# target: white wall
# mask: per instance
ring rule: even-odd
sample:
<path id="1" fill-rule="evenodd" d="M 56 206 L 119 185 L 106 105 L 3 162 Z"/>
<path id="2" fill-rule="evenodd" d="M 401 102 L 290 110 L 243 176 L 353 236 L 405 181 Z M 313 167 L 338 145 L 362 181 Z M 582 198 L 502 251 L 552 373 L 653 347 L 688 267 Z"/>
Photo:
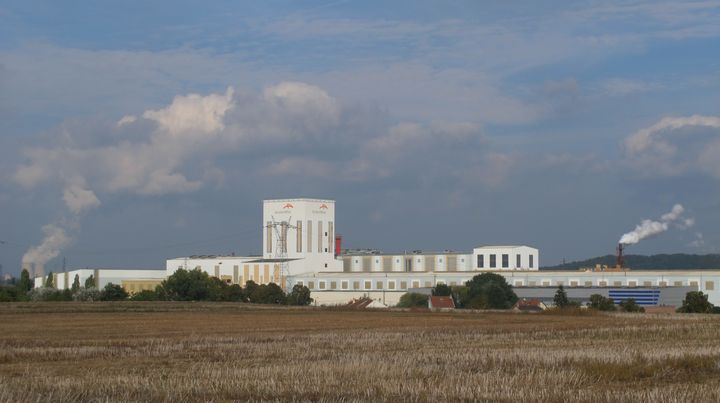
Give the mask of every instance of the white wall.
<path id="1" fill-rule="evenodd" d="M 525 246 L 486 246 L 473 249 L 473 266 L 474 270 L 539 270 L 539 253 L 538 249 Z M 478 267 L 478 255 L 483 255 L 483 267 Z M 503 254 L 508 256 L 507 268 L 503 264 Z M 520 255 L 520 265 L 517 264 L 517 256 Z M 495 266 L 492 265 L 493 255 L 495 258 Z"/>

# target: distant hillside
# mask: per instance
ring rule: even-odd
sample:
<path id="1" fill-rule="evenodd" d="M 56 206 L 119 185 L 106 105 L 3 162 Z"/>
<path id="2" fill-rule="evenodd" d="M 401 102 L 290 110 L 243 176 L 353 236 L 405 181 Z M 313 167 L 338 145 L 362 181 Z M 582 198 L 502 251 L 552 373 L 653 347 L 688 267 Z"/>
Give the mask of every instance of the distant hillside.
<path id="1" fill-rule="evenodd" d="M 631 269 L 638 270 L 649 270 L 653 269 L 662 270 L 686 270 L 709 269 L 720 269 L 720 254 L 695 255 L 691 254 L 660 254 L 651 256 L 637 255 L 625 255 L 625 266 Z M 617 258 L 613 255 L 606 255 L 585 260 L 566 263 L 554 266 L 541 267 L 541 270 L 575 270 L 582 268 L 594 267 L 598 264 L 610 266 L 614 266 Z"/>

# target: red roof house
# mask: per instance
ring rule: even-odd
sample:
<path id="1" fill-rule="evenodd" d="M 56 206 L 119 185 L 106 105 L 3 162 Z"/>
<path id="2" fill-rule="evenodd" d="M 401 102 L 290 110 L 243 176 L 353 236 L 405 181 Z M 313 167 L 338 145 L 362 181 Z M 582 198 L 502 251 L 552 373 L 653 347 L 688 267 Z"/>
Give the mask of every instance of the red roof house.
<path id="1" fill-rule="evenodd" d="M 451 310 L 455 308 L 455 304 L 451 296 L 430 296 L 428 300 L 428 306 L 430 309 Z"/>

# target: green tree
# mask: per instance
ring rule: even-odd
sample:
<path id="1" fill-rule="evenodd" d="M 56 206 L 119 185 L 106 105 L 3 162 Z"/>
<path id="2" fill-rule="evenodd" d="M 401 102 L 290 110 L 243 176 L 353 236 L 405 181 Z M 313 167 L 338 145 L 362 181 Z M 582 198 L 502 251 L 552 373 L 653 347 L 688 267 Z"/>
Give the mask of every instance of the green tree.
<path id="1" fill-rule="evenodd" d="M 613 300 L 605 297 L 599 294 L 592 294 L 590 297 L 590 302 L 589 306 L 590 308 L 602 311 L 615 311 L 616 309 L 615 305 Z"/>
<path id="2" fill-rule="evenodd" d="M 423 294 L 415 293 L 406 293 L 401 296 L 398 304 L 395 306 L 402 308 L 428 308 L 428 296 Z"/>
<path id="3" fill-rule="evenodd" d="M 433 288 L 432 293 L 433 296 L 451 296 L 452 294 L 452 289 L 447 285 L 443 283 L 439 283 Z"/>
<path id="4" fill-rule="evenodd" d="M 128 299 L 128 294 L 122 286 L 112 283 L 108 283 L 104 288 L 101 293 L 100 298 L 101 301 L 120 301 Z"/>
<path id="5" fill-rule="evenodd" d="M 90 275 L 85 281 L 84 284 L 85 288 L 91 288 L 96 287 L 94 275 Z"/>
<path id="6" fill-rule="evenodd" d="M 252 280 L 248 280 L 245 284 L 244 291 L 246 301 L 251 302 L 255 302 L 253 301 L 252 300 L 252 296 L 256 291 L 258 289 L 259 285 Z"/>
<path id="7" fill-rule="evenodd" d="M 474 309 L 509 309 L 514 305 L 518 298 L 503 276 L 493 273 L 484 273 L 474 277 L 466 283 L 468 290 L 466 298 L 462 303 L 463 307 Z"/>
<path id="8" fill-rule="evenodd" d="M 618 304 L 621 310 L 625 312 L 645 312 L 645 310 L 642 306 L 638 305 L 634 299 L 630 298 L 622 301 Z"/>
<path id="9" fill-rule="evenodd" d="M 554 297 L 554 303 L 556 307 L 561 308 L 567 307 L 571 304 L 564 289 L 563 285 L 559 285 Z"/>
<path id="10" fill-rule="evenodd" d="M 199 269 L 187 270 L 181 268 L 174 273 L 161 283 L 163 297 L 168 300 L 191 301 L 208 300 L 214 295 L 209 274 Z"/>
<path id="11" fill-rule="evenodd" d="M 0 286 L 0 302 L 12 302 L 20 300 L 20 291 L 17 287 L 5 286 Z"/>
<path id="12" fill-rule="evenodd" d="M 701 291 L 692 291 L 687 293 L 685 298 L 682 303 L 681 307 L 677 309 L 677 312 L 684 313 L 711 313 L 713 310 L 713 305 L 708 300 L 708 296 Z"/>
<path id="13" fill-rule="evenodd" d="M 311 298 L 311 293 L 308 287 L 299 284 L 295 284 L 292 289 L 290 293 L 287 297 L 287 305 L 299 305 L 303 306 L 305 305 L 309 305 L 313 302 L 313 298 Z"/>
<path id="14" fill-rule="evenodd" d="M 274 283 L 270 283 L 268 284 L 261 284 L 255 288 L 250 296 L 250 301 L 254 303 L 265 304 L 285 304 L 286 300 L 286 296 L 282 289 L 278 285 Z"/>
<path id="15" fill-rule="evenodd" d="M 74 278 L 73 285 L 72 283 L 71 289 L 72 293 L 73 293 L 77 292 L 80 288 L 80 283 L 79 274 L 76 274 Z"/>
<path id="16" fill-rule="evenodd" d="M 29 273 L 27 269 L 23 269 L 21 273 L 20 279 L 16 286 L 19 292 L 23 295 L 30 291 L 33 287 L 33 282 L 31 281 Z"/>
<path id="17" fill-rule="evenodd" d="M 54 283 L 53 274 L 51 270 L 48 275 L 45 282 L 45 287 L 50 288 L 54 288 Z"/>

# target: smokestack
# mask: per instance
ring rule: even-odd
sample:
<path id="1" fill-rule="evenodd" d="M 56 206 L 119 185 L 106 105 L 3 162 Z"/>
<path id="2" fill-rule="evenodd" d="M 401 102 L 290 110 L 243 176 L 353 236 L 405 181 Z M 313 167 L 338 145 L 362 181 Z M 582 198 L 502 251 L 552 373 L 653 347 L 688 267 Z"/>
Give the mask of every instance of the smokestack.
<path id="1" fill-rule="evenodd" d="M 616 267 L 621 270 L 624 266 L 624 258 L 623 254 L 624 250 L 624 245 L 620 242 L 617 247 L 617 254 Z"/>
<path id="2" fill-rule="evenodd" d="M 342 236 L 340 235 L 336 235 L 335 238 L 335 257 L 336 257 L 341 254 L 342 254 Z"/>

